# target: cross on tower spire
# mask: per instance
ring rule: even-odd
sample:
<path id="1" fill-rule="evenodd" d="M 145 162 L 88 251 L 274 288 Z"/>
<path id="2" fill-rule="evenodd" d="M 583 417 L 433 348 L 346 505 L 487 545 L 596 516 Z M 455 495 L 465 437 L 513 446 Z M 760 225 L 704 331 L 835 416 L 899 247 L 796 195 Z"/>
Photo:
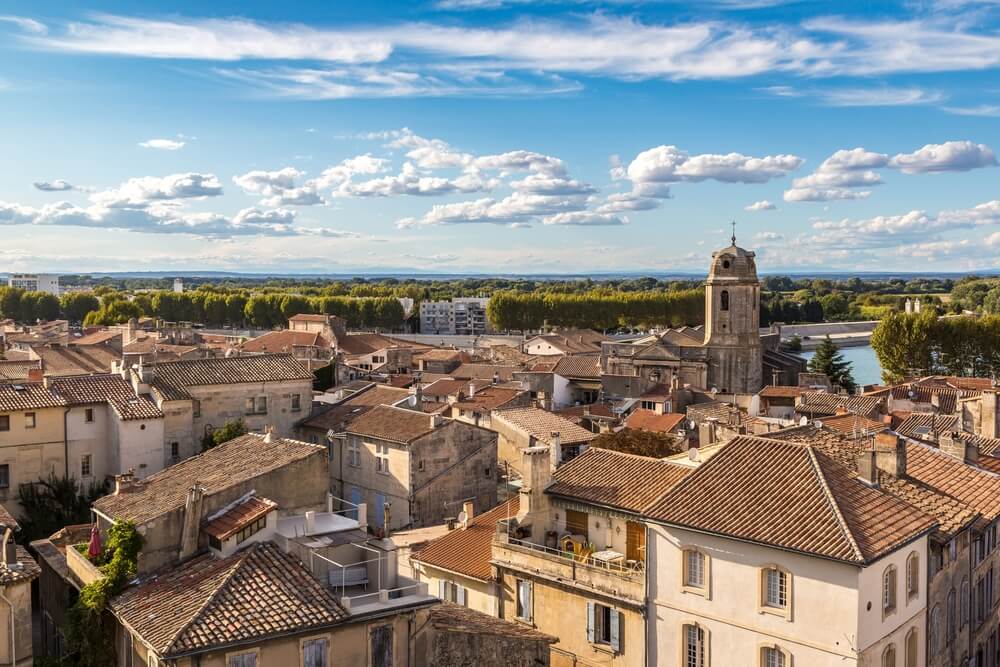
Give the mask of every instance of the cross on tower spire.
<path id="1" fill-rule="evenodd" d="M 731 241 L 733 246 L 737 245 L 736 244 L 736 238 L 735 231 L 736 223 L 734 219 L 731 223 L 732 227 L 732 234 Z"/>

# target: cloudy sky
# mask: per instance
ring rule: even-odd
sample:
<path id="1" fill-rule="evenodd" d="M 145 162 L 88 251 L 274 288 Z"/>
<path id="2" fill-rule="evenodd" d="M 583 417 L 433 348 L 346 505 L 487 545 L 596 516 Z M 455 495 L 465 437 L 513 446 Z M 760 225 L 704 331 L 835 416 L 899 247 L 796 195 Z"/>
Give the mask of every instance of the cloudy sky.
<path id="1" fill-rule="evenodd" d="M 965 0 L 837 3 L 784 0 L 704 0 L 698 3 L 589 1 L 433 0 L 398 3 L 46 3 L 0 0 L 0 270 L 216 270 L 324 272 L 413 268 L 436 272 L 702 271 L 710 251 L 725 244 L 733 219 L 741 245 L 757 249 L 762 270 L 972 270 L 1000 267 L 1000 2 Z"/>

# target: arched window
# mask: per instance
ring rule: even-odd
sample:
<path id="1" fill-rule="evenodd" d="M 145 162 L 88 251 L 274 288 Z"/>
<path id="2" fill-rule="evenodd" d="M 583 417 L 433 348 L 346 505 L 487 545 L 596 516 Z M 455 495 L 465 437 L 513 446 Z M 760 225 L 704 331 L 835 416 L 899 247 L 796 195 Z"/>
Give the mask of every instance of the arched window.
<path id="1" fill-rule="evenodd" d="M 791 657 L 789 653 L 781 647 L 776 644 L 771 646 L 762 646 L 760 650 L 760 659 L 759 663 L 760 667 L 790 667 L 791 663 Z"/>
<path id="2" fill-rule="evenodd" d="M 728 311 L 730 304 L 729 293 L 726 289 L 720 292 L 720 310 L 724 311 Z"/>
<path id="3" fill-rule="evenodd" d="M 896 590 L 897 586 L 896 567 L 890 566 L 884 571 L 883 578 L 883 616 L 893 613 L 896 609 Z"/>
<path id="4" fill-rule="evenodd" d="M 918 640 L 917 627 L 911 628 L 906 637 L 905 648 L 905 667 L 917 667 L 918 655 Z"/>
<path id="5" fill-rule="evenodd" d="M 961 593 L 960 608 L 961 618 L 960 627 L 964 627 L 969 621 L 970 586 L 967 577 L 962 579 L 961 588 Z"/>
<path id="6" fill-rule="evenodd" d="M 930 650 L 932 654 L 936 654 L 940 651 L 941 645 L 941 614 L 940 605 L 935 605 L 931 612 L 930 621 Z"/>
<path id="7" fill-rule="evenodd" d="M 919 556 L 915 550 L 908 556 L 906 564 L 906 581 L 907 601 L 917 596 L 919 592 Z"/>
<path id="8" fill-rule="evenodd" d="M 683 643 L 682 658 L 684 667 L 704 667 L 707 663 L 707 645 L 705 629 L 702 626 L 694 624 L 684 624 L 682 627 L 682 639 Z"/>
<path id="9" fill-rule="evenodd" d="M 956 594 L 954 589 L 951 589 L 947 597 L 947 641 L 949 644 L 954 640 L 957 635 L 956 600 Z"/>
<path id="10" fill-rule="evenodd" d="M 896 652 L 894 644 L 890 644 L 883 651 L 881 663 L 882 667 L 896 667 Z"/>

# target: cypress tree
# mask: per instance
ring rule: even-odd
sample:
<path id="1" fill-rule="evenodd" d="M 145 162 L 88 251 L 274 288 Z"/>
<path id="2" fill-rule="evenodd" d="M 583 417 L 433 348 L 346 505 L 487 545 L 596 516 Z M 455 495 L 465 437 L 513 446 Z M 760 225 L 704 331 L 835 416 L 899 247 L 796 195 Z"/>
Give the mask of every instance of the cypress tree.
<path id="1" fill-rule="evenodd" d="M 851 372 L 851 363 L 846 361 L 836 345 L 828 335 L 816 350 L 815 355 L 809 360 L 808 367 L 810 372 L 827 374 L 833 384 L 838 384 L 847 391 L 853 393 L 857 387 Z"/>

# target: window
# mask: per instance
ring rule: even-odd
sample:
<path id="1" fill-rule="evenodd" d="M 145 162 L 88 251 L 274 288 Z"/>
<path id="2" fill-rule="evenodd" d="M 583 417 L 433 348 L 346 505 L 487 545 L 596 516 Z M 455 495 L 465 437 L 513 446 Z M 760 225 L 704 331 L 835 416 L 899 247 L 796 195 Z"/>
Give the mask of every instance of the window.
<path id="1" fill-rule="evenodd" d="M 970 595 L 970 586 L 968 578 L 963 578 L 961 586 L 960 613 L 960 626 L 964 627 L 969 621 Z"/>
<path id="2" fill-rule="evenodd" d="M 766 646 L 761 648 L 761 667 L 786 667 L 790 661 L 786 660 L 786 654 L 783 650 L 776 646 Z"/>
<path id="3" fill-rule="evenodd" d="M 360 467 L 360 451 L 357 441 L 351 440 L 348 444 L 348 459 L 349 465 L 356 467 Z"/>
<path id="4" fill-rule="evenodd" d="M 683 552 L 684 560 L 684 586 L 689 588 L 702 589 L 706 588 L 706 558 L 705 554 L 694 549 L 688 549 Z"/>
<path id="5" fill-rule="evenodd" d="M 882 600 L 883 616 L 894 613 L 896 609 L 896 588 L 897 584 L 896 577 L 896 567 L 890 566 L 883 572 L 883 581 Z"/>
<path id="6" fill-rule="evenodd" d="M 237 544 L 243 543 L 245 541 L 250 537 L 266 527 L 266 516 L 259 518 L 241 529 L 237 534 Z"/>
<path id="7" fill-rule="evenodd" d="M 942 645 L 941 636 L 941 612 L 940 605 L 935 605 L 931 612 L 929 633 L 930 649 L 931 654 L 937 654 L 940 650 Z"/>
<path id="8" fill-rule="evenodd" d="M 245 411 L 247 415 L 260 414 L 267 414 L 267 396 L 259 396 L 257 397 L 250 397 L 245 400 Z"/>
<path id="9" fill-rule="evenodd" d="M 952 538 L 949 542 L 948 546 L 949 552 L 949 560 L 953 561 L 957 560 L 957 547 L 958 547 L 956 538 Z"/>
<path id="10" fill-rule="evenodd" d="M 491 477 L 491 469 L 489 466 L 485 466 L 484 469 L 484 477 L 488 479 L 492 478 Z"/>
<path id="11" fill-rule="evenodd" d="M 24 414 L 25 420 L 25 429 L 34 429 L 36 426 L 36 412 L 27 412 Z"/>
<path id="12" fill-rule="evenodd" d="M 770 567 L 763 570 L 762 583 L 763 592 L 762 599 L 762 603 L 765 608 L 784 610 L 788 607 L 788 579 L 789 575 L 784 571 L 775 567 Z"/>
<path id="13" fill-rule="evenodd" d="M 707 660 L 706 658 L 707 652 L 705 632 L 701 626 L 693 624 L 687 624 L 682 627 L 683 639 L 683 653 L 682 658 L 684 667 L 705 667 Z"/>
<path id="14" fill-rule="evenodd" d="M 955 589 L 952 589 L 947 596 L 947 611 L 946 624 L 947 628 L 946 641 L 950 644 L 955 638 L 957 634 L 956 597 Z"/>
<path id="15" fill-rule="evenodd" d="M 94 414 L 94 408 L 85 408 L 85 423 L 93 423 L 95 419 Z"/>
<path id="16" fill-rule="evenodd" d="M 720 311 L 728 311 L 730 306 L 729 292 L 727 290 L 723 290 L 720 294 Z"/>
<path id="17" fill-rule="evenodd" d="M 83 454 L 81 457 L 81 477 L 85 477 L 84 478 L 92 476 L 92 454 Z"/>
<path id="18" fill-rule="evenodd" d="M 255 649 L 254 651 L 228 655 L 226 661 L 227 667 L 257 667 L 258 663 L 258 653 Z"/>
<path id="19" fill-rule="evenodd" d="M 896 667 L 896 653 L 894 644 L 890 644 L 883 651 L 881 663 L 882 667 Z"/>
<path id="20" fill-rule="evenodd" d="M 192 399 L 192 415 L 195 419 L 201 417 L 201 401 L 197 399 Z M 251 405 L 251 409 L 247 412 L 252 414 L 252 403 Z"/>
<path id="21" fill-rule="evenodd" d="M 566 509 L 565 513 L 566 531 L 572 535 L 581 535 L 585 538 L 589 539 L 588 519 L 588 513 L 570 509 Z"/>
<path id="22" fill-rule="evenodd" d="M 372 667 L 393 667 L 393 627 L 390 625 L 383 625 L 373 629 L 371 633 L 371 645 Z"/>
<path id="23" fill-rule="evenodd" d="M 327 667 L 329 648 L 329 639 L 325 637 L 303 640 L 302 645 L 302 663 L 303 667 Z"/>
<path id="24" fill-rule="evenodd" d="M 256 398 L 256 410 L 257 414 L 267 414 L 268 410 L 267 405 L 267 396 L 260 396 Z"/>
<path id="25" fill-rule="evenodd" d="M 388 475 L 389 473 L 389 448 L 388 444 L 381 443 L 377 443 L 375 447 L 375 467 L 377 472 Z"/>
<path id="26" fill-rule="evenodd" d="M 439 598 L 445 601 L 465 606 L 467 597 L 465 588 L 453 582 L 443 580 L 439 580 Z"/>
<path id="27" fill-rule="evenodd" d="M 10 468 L 9 464 L 2 464 L 0 467 L 0 489 L 8 489 L 10 485 Z"/>
<path id="28" fill-rule="evenodd" d="M 291 397 L 291 411 L 296 412 L 301 411 L 301 396 L 297 394 L 293 394 Z"/>
<path id="29" fill-rule="evenodd" d="M 179 452 L 179 442 L 172 442 L 170 446 L 170 455 L 172 460 L 176 461 L 180 459 Z"/>
<path id="30" fill-rule="evenodd" d="M 516 615 L 518 619 L 530 622 L 533 620 L 532 591 L 533 584 L 529 581 L 518 579 L 516 581 Z"/>
<path id="31" fill-rule="evenodd" d="M 907 600 L 914 598 L 918 595 L 919 589 L 919 556 L 916 552 L 912 552 L 908 557 L 906 563 L 906 582 Z"/>
<path id="32" fill-rule="evenodd" d="M 918 653 L 918 637 L 917 628 L 915 627 L 910 629 L 906 637 L 905 652 L 905 667 L 917 667 Z"/>
<path id="33" fill-rule="evenodd" d="M 9 415 L 0 415 L 0 431 L 10 431 L 10 419 Z"/>
<path id="34" fill-rule="evenodd" d="M 588 601 L 587 606 L 588 618 L 587 633 L 589 642 L 593 644 L 602 644 L 610 646 L 617 653 L 621 652 L 622 623 L 623 619 L 622 613 L 608 606 Z"/>

